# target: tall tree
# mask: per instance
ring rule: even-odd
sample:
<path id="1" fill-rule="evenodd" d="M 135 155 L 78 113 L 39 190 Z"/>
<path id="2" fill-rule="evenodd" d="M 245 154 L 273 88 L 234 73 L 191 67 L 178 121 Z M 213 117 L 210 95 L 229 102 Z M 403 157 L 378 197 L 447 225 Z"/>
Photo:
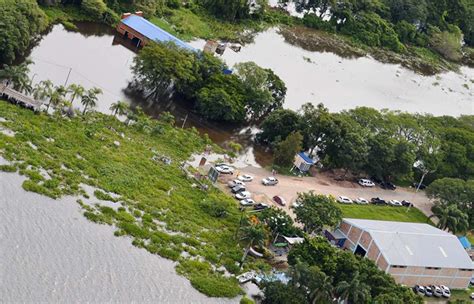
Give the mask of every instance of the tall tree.
<path id="1" fill-rule="evenodd" d="M 432 209 L 433 214 L 438 218 L 438 222 L 437 227 L 444 230 L 448 229 L 450 231 L 454 234 L 466 232 L 469 227 L 468 215 L 461 211 L 455 204 L 447 205 L 438 203 L 433 206 Z"/>
<path id="2" fill-rule="evenodd" d="M 291 267 L 290 273 L 291 279 L 291 284 L 295 285 L 302 293 L 307 295 L 307 302 L 313 304 L 319 304 L 332 303 L 334 300 L 333 293 L 334 287 L 333 289 L 332 279 L 323 272 L 316 266 L 311 266 L 306 263 L 300 262 L 299 263 Z"/>
<path id="3" fill-rule="evenodd" d="M 114 117 L 117 115 L 121 116 L 126 114 L 128 109 L 129 109 L 129 105 L 126 102 L 122 101 L 117 101 L 117 102 L 112 104 L 110 108 L 110 109 L 112 112 Z"/>
<path id="4" fill-rule="evenodd" d="M 32 62 L 31 60 L 27 60 L 19 65 L 5 65 L 1 71 L 0 69 L 0 80 L 4 80 L 12 84 L 13 88 L 18 91 L 30 94 L 33 90 L 30 79 L 28 74 L 29 72 L 29 66 Z"/>
<path id="5" fill-rule="evenodd" d="M 307 193 L 299 193 L 297 201 L 298 203 L 294 210 L 296 217 L 296 221 L 304 225 L 304 231 L 310 234 L 315 233 L 320 233 L 324 227 L 334 227 L 338 225 L 342 219 L 342 212 L 338 206 L 334 198 L 330 196 L 316 194 L 311 191 Z"/>
<path id="6" fill-rule="evenodd" d="M 266 233 L 264 228 L 261 224 L 248 222 L 247 224 L 240 228 L 240 240 L 246 243 L 245 251 L 241 261 L 241 265 L 243 264 L 249 252 L 251 247 L 256 245 L 260 246 L 264 246 L 266 239 Z"/>
<path id="7" fill-rule="evenodd" d="M 284 82 L 275 74 L 269 69 L 263 69 L 253 62 L 243 62 L 235 65 L 234 67 L 236 74 L 241 80 L 245 89 L 247 98 L 247 115 L 251 117 L 253 120 L 257 120 L 273 111 L 282 107 L 286 93 L 286 88 Z"/>
<path id="8" fill-rule="evenodd" d="M 82 95 L 81 102 L 84 107 L 83 112 L 83 116 L 85 114 L 88 108 L 94 108 L 97 104 L 98 99 L 98 95 L 102 93 L 102 90 L 98 88 L 91 88 L 93 89 L 89 89 L 83 96 Z"/>
<path id="9" fill-rule="evenodd" d="M 300 125 L 300 117 L 297 113 L 292 110 L 288 109 L 278 109 L 270 114 L 263 122 L 260 127 L 262 131 L 257 136 L 259 142 L 274 145 L 284 139 L 294 131 L 299 129 Z"/>
<path id="10" fill-rule="evenodd" d="M 296 132 L 287 136 L 287 138 L 281 142 L 277 144 L 277 146 L 274 152 L 274 164 L 285 167 L 290 167 L 293 163 L 295 156 L 302 148 L 302 142 L 303 138 L 300 132 Z"/>
<path id="11" fill-rule="evenodd" d="M 347 302 L 356 303 L 366 303 L 370 302 L 371 297 L 370 292 L 370 286 L 363 282 L 361 280 L 359 272 L 357 271 L 349 282 L 345 281 L 339 282 L 335 289 L 336 293 L 339 297 Z"/>
<path id="12" fill-rule="evenodd" d="M 74 101 L 77 98 L 81 99 L 85 92 L 85 88 L 81 85 L 77 84 L 72 84 L 68 86 L 68 92 L 70 95 L 71 100 L 70 100 L 72 105 Z"/>
<path id="13" fill-rule="evenodd" d="M 45 29 L 48 23 L 46 15 L 40 8 L 35 0 L 2 0 L 0 3 L 1 18 L 0 23 L 0 64 L 5 63 L 10 64 L 20 55 L 24 55 L 28 47 L 35 37 Z"/>

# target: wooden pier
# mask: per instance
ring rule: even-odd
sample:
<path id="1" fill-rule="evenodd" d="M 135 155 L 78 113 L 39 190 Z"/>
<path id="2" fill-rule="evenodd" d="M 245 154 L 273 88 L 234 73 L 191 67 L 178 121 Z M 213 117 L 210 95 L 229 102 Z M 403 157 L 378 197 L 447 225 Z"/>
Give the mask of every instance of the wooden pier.
<path id="1" fill-rule="evenodd" d="M 2 83 L 0 83 L 0 98 L 6 99 L 12 103 L 17 104 L 26 108 L 30 109 L 34 111 L 39 111 L 42 104 L 42 102 L 38 101 L 19 92 L 9 87 Z"/>

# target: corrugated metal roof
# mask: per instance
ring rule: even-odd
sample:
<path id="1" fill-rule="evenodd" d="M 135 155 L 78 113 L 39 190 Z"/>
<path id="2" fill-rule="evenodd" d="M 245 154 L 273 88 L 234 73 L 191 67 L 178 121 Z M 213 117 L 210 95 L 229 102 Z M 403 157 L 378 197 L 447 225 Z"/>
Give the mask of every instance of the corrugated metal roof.
<path id="1" fill-rule="evenodd" d="M 314 163 L 313 159 L 312 159 L 305 154 L 304 152 L 301 152 L 297 154 L 305 161 L 305 162 L 309 164 L 313 164 Z"/>
<path id="2" fill-rule="evenodd" d="M 153 41 L 164 42 L 172 41 L 178 46 L 195 52 L 197 50 L 192 47 L 186 43 L 174 36 L 160 28 L 144 18 L 136 15 L 130 15 L 130 16 L 120 21 L 124 24 L 135 30 L 149 39 Z"/>
<path id="3" fill-rule="evenodd" d="M 344 221 L 369 233 L 389 264 L 394 265 L 427 267 L 460 268 L 470 269 L 473 268 L 472 260 L 464 249 L 456 236 L 427 224 L 369 220 L 355 219 L 344 219 Z"/>

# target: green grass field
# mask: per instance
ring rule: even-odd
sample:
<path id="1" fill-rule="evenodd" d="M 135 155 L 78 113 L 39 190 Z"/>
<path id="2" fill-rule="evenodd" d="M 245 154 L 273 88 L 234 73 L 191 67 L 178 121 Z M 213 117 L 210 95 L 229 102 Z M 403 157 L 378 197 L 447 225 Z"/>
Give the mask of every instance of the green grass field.
<path id="1" fill-rule="evenodd" d="M 347 218 L 367 219 L 376 220 L 395 221 L 406 222 L 427 223 L 432 224 L 432 222 L 419 210 L 415 208 L 411 208 L 407 213 L 407 208 L 403 207 L 380 206 L 370 205 L 351 205 L 339 204 L 339 206 L 343 212 L 343 216 Z"/>

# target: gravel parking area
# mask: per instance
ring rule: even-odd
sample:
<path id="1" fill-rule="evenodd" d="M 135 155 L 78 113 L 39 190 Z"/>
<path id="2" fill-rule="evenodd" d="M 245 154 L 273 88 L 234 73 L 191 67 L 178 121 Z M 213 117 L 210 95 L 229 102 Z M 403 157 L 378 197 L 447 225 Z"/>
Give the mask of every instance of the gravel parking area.
<path id="1" fill-rule="evenodd" d="M 297 193 L 302 192 L 307 192 L 313 190 L 317 193 L 326 195 L 330 194 L 336 197 L 341 196 L 346 196 L 352 199 L 362 197 L 368 200 L 374 197 L 380 197 L 386 200 L 394 199 L 399 201 L 406 200 L 411 202 L 427 216 L 432 215 L 431 208 L 433 204 L 426 196 L 422 190 L 415 194 L 414 189 L 406 188 L 398 188 L 394 191 L 381 189 L 380 187 L 367 188 L 360 186 L 356 183 L 348 182 L 339 182 L 323 174 L 313 177 L 303 177 L 276 175 L 279 181 L 278 185 L 274 186 L 264 186 L 261 182 L 262 179 L 272 174 L 265 169 L 248 166 L 248 167 L 236 169 L 233 175 L 221 175 L 219 180 L 227 185 L 228 181 L 237 178 L 237 174 L 249 174 L 254 177 L 254 181 L 246 183 L 246 188 L 260 201 L 264 200 L 271 203 L 271 198 L 276 195 L 282 196 L 288 204 L 284 207 L 278 205 L 274 203 L 272 204 L 286 210 L 291 214 L 291 205 L 297 197 Z"/>

